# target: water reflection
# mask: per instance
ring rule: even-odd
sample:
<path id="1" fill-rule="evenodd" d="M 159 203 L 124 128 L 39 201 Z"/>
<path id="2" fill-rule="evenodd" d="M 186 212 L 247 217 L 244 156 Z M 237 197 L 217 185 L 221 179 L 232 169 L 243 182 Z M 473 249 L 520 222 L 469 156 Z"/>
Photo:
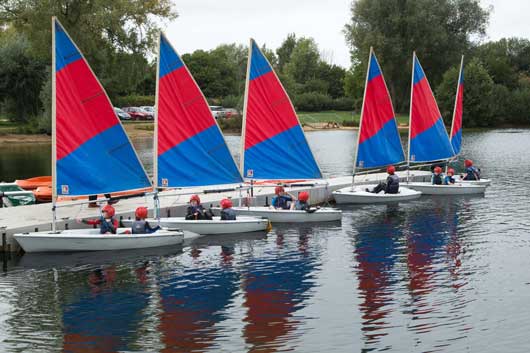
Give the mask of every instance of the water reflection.
<path id="1" fill-rule="evenodd" d="M 246 323 L 243 333 L 249 352 L 272 352 L 285 349 L 285 345 L 301 322 L 308 320 L 295 314 L 305 306 L 305 301 L 310 295 L 310 290 L 315 283 L 316 271 L 316 260 L 315 249 L 311 249 L 310 241 L 311 229 L 307 228 L 300 228 L 297 234 L 288 233 L 280 229 L 273 236 L 275 246 L 261 256 L 249 258 L 244 264 L 242 285 L 245 299 L 243 304 L 248 310 L 244 319 Z"/>

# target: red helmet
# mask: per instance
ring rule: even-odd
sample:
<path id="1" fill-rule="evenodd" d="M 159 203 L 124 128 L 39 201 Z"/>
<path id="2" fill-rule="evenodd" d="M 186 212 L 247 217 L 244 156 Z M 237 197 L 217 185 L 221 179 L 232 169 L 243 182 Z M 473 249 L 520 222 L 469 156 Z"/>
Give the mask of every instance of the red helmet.
<path id="1" fill-rule="evenodd" d="M 226 198 L 220 201 L 220 206 L 221 204 L 222 209 L 231 208 L 233 205 L 232 201 L 230 199 Z"/>
<path id="2" fill-rule="evenodd" d="M 148 211 L 147 207 L 138 207 L 135 212 L 136 219 L 137 218 L 144 219 L 148 217 Z"/>
<path id="3" fill-rule="evenodd" d="M 283 186 L 276 186 L 275 189 L 275 194 L 277 195 L 281 192 L 285 192 L 285 190 Z"/>
<path id="4" fill-rule="evenodd" d="M 393 175 L 395 172 L 395 167 L 392 165 L 391 165 L 387 167 L 387 173 L 391 175 Z"/>
<path id="5" fill-rule="evenodd" d="M 298 199 L 303 202 L 307 202 L 309 198 L 309 193 L 305 191 L 303 191 L 298 194 Z"/>
<path id="6" fill-rule="evenodd" d="M 442 173 L 442 168 L 438 166 L 437 165 L 434 169 L 434 173 L 438 173 L 438 174 Z"/>
<path id="7" fill-rule="evenodd" d="M 113 217 L 115 214 L 115 208 L 110 205 L 106 205 L 102 208 L 102 212 L 105 212 L 109 215 L 107 216 Z"/>
<path id="8" fill-rule="evenodd" d="M 449 168 L 447 172 L 448 175 L 454 176 L 455 172 L 456 171 L 452 168 Z"/>
<path id="9" fill-rule="evenodd" d="M 469 167 L 473 166 L 473 161 L 468 159 L 467 158 L 464 162 L 465 167 Z"/>
<path id="10" fill-rule="evenodd" d="M 200 198 L 196 193 L 194 196 L 193 194 L 190 198 L 189 202 L 193 201 L 194 200 L 199 204 L 201 203 Z"/>

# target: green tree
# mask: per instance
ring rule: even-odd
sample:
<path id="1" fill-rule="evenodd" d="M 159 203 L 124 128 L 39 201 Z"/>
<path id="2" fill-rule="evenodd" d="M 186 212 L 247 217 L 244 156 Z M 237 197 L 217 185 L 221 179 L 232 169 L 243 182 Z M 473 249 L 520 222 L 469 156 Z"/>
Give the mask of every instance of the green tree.
<path id="1" fill-rule="evenodd" d="M 282 43 L 280 47 L 276 51 L 278 59 L 278 68 L 280 72 L 283 72 L 286 64 L 290 62 L 291 56 L 294 49 L 297 43 L 296 35 L 294 33 L 290 33 L 287 37 Z"/>
<path id="2" fill-rule="evenodd" d="M 286 65 L 285 72 L 293 78 L 297 82 L 302 84 L 311 79 L 314 79 L 318 77 L 318 72 L 320 60 L 320 55 L 314 39 L 310 38 L 300 38 L 297 43 L 292 52 L 290 60 Z"/>
<path id="3" fill-rule="evenodd" d="M 406 112 L 409 103 L 408 95 L 410 84 L 410 72 L 412 52 L 416 50 L 431 82 L 435 86 L 441 81 L 443 73 L 454 63 L 458 62 L 459 56 L 467 51 L 472 42 L 472 38 L 484 35 L 489 16 L 489 9 L 481 8 L 479 0 L 359 0 L 352 2 L 351 19 L 343 31 L 351 50 L 353 66 L 367 61 L 370 47 L 374 47 L 384 71 L 390 92 L 396 103 L 396 110 Z"/>

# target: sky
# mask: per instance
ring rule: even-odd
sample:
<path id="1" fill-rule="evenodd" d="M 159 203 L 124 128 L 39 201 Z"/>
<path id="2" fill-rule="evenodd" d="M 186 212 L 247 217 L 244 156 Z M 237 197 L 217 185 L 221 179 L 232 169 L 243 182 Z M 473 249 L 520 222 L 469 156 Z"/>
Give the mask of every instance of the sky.
<path id="1" fill-rule="evenodd" d="M 180 17 L 166 25 L 165 32 L 177 51 L 181 54 L 192 52 L 197 49 L 210 50 L 221 44 L 234 43 L 248 44 L 249 38 L 253 37 L 261 47 L 264 43 L 268 48 L 277 49 L 288 34 L 294 32 L 298 36 L 313 37 L 326 61 L 345 67 L 350 67 L 349 49 L 342 32 L 345 24 L 349 21 L 351 0 L 269 0 L 265 2 L 248 0 L 176 0 L 175 5 Z M 530 37 L 530 23 L 527 19 L 530 8 L 530 0 L 482 0 L 483 7 L 494 6 L 486 39 L 495 40 L 505 37 Z"/>

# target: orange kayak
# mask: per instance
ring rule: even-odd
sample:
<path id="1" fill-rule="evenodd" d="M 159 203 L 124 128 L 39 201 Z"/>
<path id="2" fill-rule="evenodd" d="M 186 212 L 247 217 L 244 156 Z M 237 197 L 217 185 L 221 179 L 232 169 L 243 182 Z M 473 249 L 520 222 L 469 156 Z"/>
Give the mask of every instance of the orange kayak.
<path id="1" fill-rule="evenodd" d="M 49 186 L 43 186 L 37 187 L 34 191 L 33 189 L 33 193 L 38 203 L 51 202 L 52 200 L 52 189 L 51 185 Z"/>
<path id="2" fill-rule="evenodd" d="M 23 189 L 28 190 L 34 190 L 38 188 L 39 187 L 51 187 L 52 180 L 51 176 L 37 176 L 39 177 L 35 177 L 27 179 L 19 180 L 15 180 L 16 184 Z"/>

